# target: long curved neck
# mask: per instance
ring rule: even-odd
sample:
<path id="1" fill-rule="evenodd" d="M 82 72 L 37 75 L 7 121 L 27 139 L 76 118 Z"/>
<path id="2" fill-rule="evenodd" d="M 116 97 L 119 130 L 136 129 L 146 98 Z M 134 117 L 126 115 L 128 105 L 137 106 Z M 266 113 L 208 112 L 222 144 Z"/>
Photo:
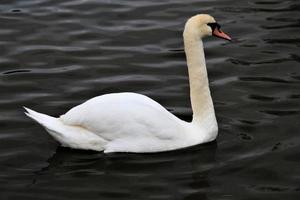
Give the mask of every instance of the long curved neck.
<path id="1" fill-rule="evenodd" d="M 207 72 L 203 47 L 203 42 L 199 37 L 195 37 L 192 32 L 185 31 L 184 36 L 184 42 L 185 50 L 187 61 L 189 77 L 190 89 L 190 95 L 193 113 L 193 119 L 192 123 L 196 123 L 206 121 L 206 120 L 210 121 L 212 120 L 216 122 L 214 109 L 213 104 L 210 93 Z"/>

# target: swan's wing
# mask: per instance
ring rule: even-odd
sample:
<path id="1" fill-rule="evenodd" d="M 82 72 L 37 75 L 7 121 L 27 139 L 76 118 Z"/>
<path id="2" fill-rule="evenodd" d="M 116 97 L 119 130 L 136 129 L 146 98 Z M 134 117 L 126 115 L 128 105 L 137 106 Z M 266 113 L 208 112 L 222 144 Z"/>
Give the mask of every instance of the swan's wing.
<path id="1" fill-rule="evenodd" d="M 118 140 L 126 138 L 137 139 L 148 140 L 152 139 L 165 140 L 172 140 L 182 134 L 180 129 L 183 122 L 169 112 L 159 104 L 146 96 L 133 93 L 118 93 L 114 94 L 109 94 L 96 97 L 80 105 L 73 108 L 64 115 L 60 117 L 66 125 L 81 126 L 98 135 L 105 139 L 110 141 L 118 139 Z"/>

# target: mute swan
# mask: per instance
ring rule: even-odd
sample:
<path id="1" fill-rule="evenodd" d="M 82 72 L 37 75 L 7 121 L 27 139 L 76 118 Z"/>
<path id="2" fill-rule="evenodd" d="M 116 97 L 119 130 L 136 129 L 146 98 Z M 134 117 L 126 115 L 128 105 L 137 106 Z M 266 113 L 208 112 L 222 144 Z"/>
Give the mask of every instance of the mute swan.
<path id="1" fill-rule="evenodd" d="M 220 30 L 220 26 L 211 15 L 203 14 L 199 14 L 190 18 L 186 23 L 183 35 L 188 68 L 190 88 L 190 95 L 193 113 L 193 120 L 189 123 L 178 118 L 169 112 L 158 103 L 146 96 L 134 93 L 115 93 L 98 96 L 87 101 L 73 108 L 65 114 L 57 118 L 36 112 L 27 108 L 25 114 L 39 123 L 58 141 L 64 146 L 79 149 L 102 151 L 105 153 L 116 152 L 129 152 L 142 153 L 159 152 L 173 150 L 191 146 L 212 141 L 217 137 L 218 132 L 218 128 L 208 82 L 207 72 L 202 40 L 206 36 L 214 36 L 231 41 L 230 37 Z"/>

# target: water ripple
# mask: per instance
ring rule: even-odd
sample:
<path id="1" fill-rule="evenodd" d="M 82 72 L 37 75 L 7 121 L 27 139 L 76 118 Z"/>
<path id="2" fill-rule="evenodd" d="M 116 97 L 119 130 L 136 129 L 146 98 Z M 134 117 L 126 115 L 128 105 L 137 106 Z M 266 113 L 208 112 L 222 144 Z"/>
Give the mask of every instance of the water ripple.
<path id="1" fill-rule="evenodd" d="M 33 0 L 27 1 L 3 0 L 0 7 L 0 94 L 0 178 L 1 199 L 225 199 L 291 199 L 300 190 L 296 178 L 300 143 L 298 122 L 300 111 L 299 24 L 298 14 L 300 5 L 298 1 L 262 0 L 247 1 L 219 0 L 167 0 L 163 1 L 147 0 L 112 0 Z M 190 16 L 199 12 L 212 14 L 233 39 L 231 43 L 213 38 L 204 40 L 209 79 L 219 127 L 219 136 L 216 142 L 177 151 L 150 155 L 136 154 L 116 154 L 106 155 L 96 152 L 78 151 L 60 147 L 42 128 L 24 116 L 23 105 L 56 117 L 92 97 L 107 93 L 128 91 L 146 94 L 160 103 L 180 118 L 190 121 L 192 116 L 189 94 L 188 75 L 182 38 L 184 23 Z"/>

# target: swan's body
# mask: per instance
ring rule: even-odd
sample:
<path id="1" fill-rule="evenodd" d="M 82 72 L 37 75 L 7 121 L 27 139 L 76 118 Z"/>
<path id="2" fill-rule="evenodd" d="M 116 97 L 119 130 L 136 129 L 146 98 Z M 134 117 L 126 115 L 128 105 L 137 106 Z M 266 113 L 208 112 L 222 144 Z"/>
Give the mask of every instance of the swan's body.
<path id="1" fill-rule="evenodd" d="M 198 15 L 191 18 L 186 24 L 184 35 L 185 48 L 189 70 L 191 99 L 193 112 L 193 121 L 189 123 L 181 120 L 172 114 L 159 104 L 150 98 L 140 94 L 132 93 L 116 93 L 99 96 L 91 99 L 80 105 L 73 108 L 65 114 L 56 118 L 27 109 L 27 115 L 39 123 L 58 141 L 64 146 L 80 149 L 87 149 L 107 152 L 134 152 L 138 153 L 169 151 L 211 141 L 216 138 L 218 130 L 214 109 L 209 89 L 202 42 L 200 38 L 210 34 L 213 31 L 207 26 L 202 28 L 200 25 L 216 22 L 210 15 Z"/>
<path id="2" fill-rule="evenodd" d="M 159 104 L 146 96 L 134 93 L 114 93 L 95 97 L 80 105 L 75 107 L 59 118 L 53 118 L 27 109 L 29 116 L 37 121 L 46 128 L 54 138 L 62 143 L 62 145 L 74 148 L 88 149 L 109 152 L 156 152 L 177 149 L 201 143 L 207 140 L 204 133 L 209 130 L 213 131 L 214 126 L 208 127 L 197 127 L 194 124 L 185 122 L 176 117 Z M 215 139 L 213 136 L 210 140 Z"/>

